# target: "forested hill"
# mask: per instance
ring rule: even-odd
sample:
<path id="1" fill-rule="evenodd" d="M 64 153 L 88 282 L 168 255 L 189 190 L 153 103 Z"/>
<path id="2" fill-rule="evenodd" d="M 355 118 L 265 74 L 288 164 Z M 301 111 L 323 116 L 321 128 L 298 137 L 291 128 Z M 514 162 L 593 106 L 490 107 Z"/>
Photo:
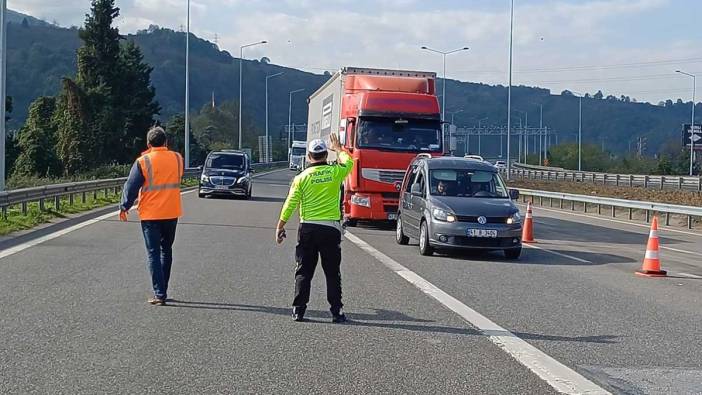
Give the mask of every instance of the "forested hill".
<path id="1" fill-rule="evenodd" d="M 54 95 L 58 90 L 61 77 L 75 75 L 75 53 L 80 44 L 77 28 L 62 28 L 14 13 L 8 27 L 8 94 L 14 98 L 14 109 L 10 123 L 10 129 L 18 129 L 26 116 L 29 103 L 40 95 Z M 583 99 L 583 135 L 585 141 L 600 144 L 603 138 L 608 149 L 621 152 L 626 150 L 631 140 L 640 136 L 648 138 L 648 154 L 654 154 L 667 142 L 679 143 L 681 124 L 689 121 L 690 103 L 668 101 L 665 105 L 632 102 L 629 98 L 608 97 Z M 304 97 L 318 88 L 329 77 L 248 59 L 244 64 L 244 111 L 253 116 L 260 129 L 264 128 L 265 90 L 265 75 L 281 72 L 285 74 L 270 80 L 270 130 L 279 133 L 287 122 L 288 92 L 302 88 L 307 90 L 295 98 L 293 109 L 293 123 L 305 123 L 307 110 Z M 125 38 L 135 41 L 142 49 L 146 61 L 154 67 L 152 78 L 162 110 L 162 119 L 167 120 L 171 115 L 182 112 L 184 92 L 184 56 L 185 34 L 166 29 L 151 28 Z M 239 60 L 204 39 L 192 38 L 191 43 L 191 106 L 194 111 L 210 103 L 213 93 L 217 102 L 238 98 L 238 86 Z M 447 111 L 464 110 L 455 116 L 456 124 L 470 126 L 477 124 L 477 119 L 488 117 L 487 124 L 506 124 L 506 87 L 451 81 L 447 85 Z M 544 124 L 559 132 L 561 139 L 573 139 L 577 128 L 578 98 L 538 88 L 518 87 L 513 90 L 513 109 L 529 112 L 529 125 L 538 126 L 539 108 L 535 103 L 544 103 Z M 493 143 L 485 141 L 488 151 Z M 702 105 L 698 105 L 698 113 L 702 115 Z"/>

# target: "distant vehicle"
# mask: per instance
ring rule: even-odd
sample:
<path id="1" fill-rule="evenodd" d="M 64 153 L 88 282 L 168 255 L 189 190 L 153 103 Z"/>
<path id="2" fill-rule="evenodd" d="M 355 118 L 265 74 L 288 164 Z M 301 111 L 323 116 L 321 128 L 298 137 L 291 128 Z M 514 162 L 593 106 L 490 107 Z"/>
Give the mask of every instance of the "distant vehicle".
<path id="1" fill-rule="evenodd" d="M 251 175 L 253 172 L 249 155 L 243 151 L 226 150 L 212 152 L 207 156 L 201 175 L 198 194 L 201 199 L 209 195 L 240 196 L 250 200 L 252 193 L 252 184 Z"/>
<path id="2" fill-rule="evenodd" d="M 418 153 L 424 153 L 434 156 L 444 155 L 441 128 L 441 116 L 435 88 L 436 73 L 426 72 L 345 67 L 335 74 L 317 91 L 310 96 L 307 141 L 319 138 L 328 141 L 329 133 L 339 133 L 343 147 L 354 159 L 355 165 L 343 188 L 343 214 L 347 225 L 352 226 L 359 220 L 386 221 L 396 219 L 401 183 L 407 166 Z M 334 160 L 336 155 L 330 155 L 329 160 Z"/>
<path id="3" fill-rule="evenodd" d="M 446 157 L 436 158 L 419 156 L 410 164 L 402 184 L 402 193 L 396 228 L 396 240 L 398 244 L 407 245 L 410 238 L 419 239 L 419 252 L 423 255 L 430 255 L 436 250 L 469 249 L 502 250 L 508 259 L 518 259 L 522 250 L 521 239 L 522 223 L 519 211 L 513 200 L 518 198 L 518 190 L 508 190 L 495 167 L 487 162 L 479 162 L 471 159 Z"/>
<path id="4" fill-rule="evenodd" d="M 467 154 L 463 156 L 465 157 L 463 158 L 476 160 L 480 161 L 484 161 L 484 159 L 482 156 L 478 155 Z"/>
<path id="5" fill-rule="evenodd" d="M 289 151 L 289 170 L 302 170 L 304 166 L 305 159 L 306 157 L 307 145 L 305 141 L 293 141 L 291 147 Z"/>
<path id="6" fill-rule="evenodd" d="M 496 168 L 501 169 L 506 169 L 506 161 L 498 160 L 497 162 L 496 160 L 494 164 Z"/>

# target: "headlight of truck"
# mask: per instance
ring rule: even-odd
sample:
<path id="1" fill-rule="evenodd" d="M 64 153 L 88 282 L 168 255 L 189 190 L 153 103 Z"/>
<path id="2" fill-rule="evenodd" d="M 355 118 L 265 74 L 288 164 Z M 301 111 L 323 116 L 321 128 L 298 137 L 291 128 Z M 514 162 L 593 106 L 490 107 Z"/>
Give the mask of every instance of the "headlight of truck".
<path id="1" fill-rule="evenodd" d="M 369 208 L 371 207 L 370 197 L 369 196 L 361 195 L 353 195 L 351 198 L 351 203 L 355 205 L 361 206 Z"/>
<path id="2" fill-rule="evenodd" d="M 514 213 L 511 217 L 507 218 L 507 219 L 506 223 L 510 225 L 513 224 L 517 224 L 521 222 L 521 217 L 519 213 L 517 212 L 518 213 Z"/>
<path id="3" fill-rule="evenodd" d="M 436 208 L 435 207 L 432 211 L 432 216 L 433 214 L 434 219 L 445 222 L 454 222 L 457 220 L 456 219 L 455 215 L 449 212 L 442 209 Z"/>

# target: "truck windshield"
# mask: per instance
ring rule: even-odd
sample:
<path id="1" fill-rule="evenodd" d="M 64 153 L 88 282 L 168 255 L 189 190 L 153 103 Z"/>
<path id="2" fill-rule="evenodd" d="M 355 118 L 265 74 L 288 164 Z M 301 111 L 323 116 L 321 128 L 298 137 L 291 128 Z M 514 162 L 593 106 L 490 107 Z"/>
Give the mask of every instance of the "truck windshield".
<path id="1" fill-rule="evenodd" d="M 417 152 L 442 152 L 440 122 L 436 120 L 419 120 L 415 119 L 399 120 L 395 118 L 365 117 L 361 119 L 358 126 L 358 140 L 357 147 L 362 148 L 374 148 L 387 150 Z"/>
<path id="2" fill-rule="evenodd" d="M 293 147 L 292 150 L 292 155 L 295 156 L 302 156 L 306 155 L 306 149 L 301 147 Z"/>
<path id="3" fill-rule="evenodd" d="M 245 158 L 243 155 L 229 154 L 213 154 L 209 156 L 205 167 L 216 169 L 243 169 L 245 166 Z"/>
<path id="4" fill-rule="evenodd" d="M 438 169 L 430 171 L 430 194 L 437 196 L 465 197 L 502 198 L 508 198 L 508 194 L 507 189 L 497 173 L 485 171 L 462 170 L 456 169 Z"/>

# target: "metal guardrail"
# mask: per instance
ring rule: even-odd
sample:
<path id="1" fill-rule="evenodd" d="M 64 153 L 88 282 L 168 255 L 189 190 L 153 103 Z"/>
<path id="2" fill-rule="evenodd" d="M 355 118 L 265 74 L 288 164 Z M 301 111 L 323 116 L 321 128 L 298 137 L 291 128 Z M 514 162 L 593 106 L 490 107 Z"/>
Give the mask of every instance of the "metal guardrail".
<path id="1" fill-rule="evenodd" d="M 84 204 L 87 200 L 87 194 L 92 193 L 95 200 L 98 196 L 98 192 L 103 191 L 106 197 L 111 193 L 115 194 L 120 193 L 121 189 L 127 178 L 124 177 L 111 179 L 86 181 L 49 185 L 44 186 L 20 189 L 0 192 L 0 208 L 2 211 L 2 217 L 6 219 L 8 208 L 19 205 L 23 214 L 26 215 L 28 211 L 28 204 L 34 202 L 38 202 L 41 211 L 45 211 L 45 202 L 52 199 L 55 211 L 59 209 L 61 204 L 61 199 L 67 196 L 69 201 L 69 205 L 73 205 L 76 195 L 79 195 Z M 286 160 L 280 162 L 260 163 L 252 164 L 252 168 L 258 171 L 275 168 L 288 163 Z M 184 178 L 197 178 L 201 173 L 201 169 L 195 168 L 190 168 L 185 171 Z"/>
<path id="2" fill-rule="evenodd" d="M 570 210 L 575 211 L 576 207 L 576 203 L 582 203 L 584 213 L 588 213 L 588 205 L 594 205 L 598 214 L 602 214 L 603 207 L 609 207 L 612 219 L 617 216 L 617 208 L 628 209 L 628 219 L 632 221 L 634 212 L 636 210 L 645 212 L 646 222 L 650 222 L 651 216 L 654 213 L 665 214 L 665 224 L 670 225 L 671 214 L 683 215 L 687 217 L 687 225 L 689 229 L 693 229 L 694 218 L 702 218 L 702 207 L 677 205 L 662 203 L 638 201 L 614 198 L 572 194 L 557 192 L 532 190 L 530 189 L 518 189 L 520 193 L 520 197 L 526 202 L 528 197 L 534 203 L 537 197 L 540 205 L 544 206 L 544 199 L 548 199 L 549 206 L 554 207 L 554 201 L 559 202 L 559 207 L 563 210 L 566 202 L 570 203 Z"/>
<path id="3" fill-rule="evenodd" d="M 536 166 L 515 164 L 511 171 L 511 175 L 523 179 L 558 181 L 589 182 L 595 184 L 618 186 L 653 188 L 662 190 L 666 189 L 702 192 L 702 176 L 680 176 L 617 174 L 594 172 L 575 171 L 552 168 L 535 169 Z"/>

